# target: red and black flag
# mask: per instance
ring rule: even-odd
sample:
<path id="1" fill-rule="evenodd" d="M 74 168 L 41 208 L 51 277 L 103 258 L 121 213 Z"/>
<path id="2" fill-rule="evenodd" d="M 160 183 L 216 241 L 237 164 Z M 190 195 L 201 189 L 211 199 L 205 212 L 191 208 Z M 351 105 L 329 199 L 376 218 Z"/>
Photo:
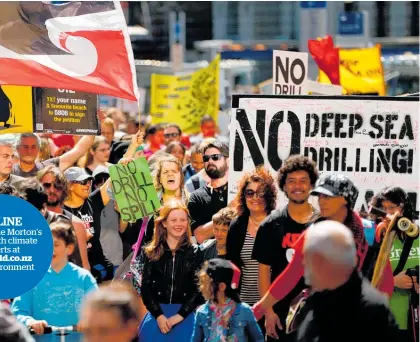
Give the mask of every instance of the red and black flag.
<path id="1" fill-rule="evenodd" d="M 23 85 L 51 88 L 61 88 L 114 96 L 134 100 L 138 99 L 138 90 L 132 49 L 124 16 L 119 2 L 113 1 L 74 1 L 57 4 L 50 2 L 9 1 L 0 3 L 0 84 Z"/>

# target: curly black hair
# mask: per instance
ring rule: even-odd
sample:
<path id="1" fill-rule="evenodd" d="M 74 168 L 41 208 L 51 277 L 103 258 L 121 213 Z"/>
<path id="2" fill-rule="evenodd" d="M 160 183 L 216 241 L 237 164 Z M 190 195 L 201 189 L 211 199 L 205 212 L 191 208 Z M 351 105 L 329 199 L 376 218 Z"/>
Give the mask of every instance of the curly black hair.
<path id="1" fill-rule="evenodd" d="M 373 197 L 370 204 L 375 207 L 382 208 L 383 201 L 387 201 L 391 202 L 396 205 L 401 207 L 403 210 L 403 216 L 413 221 L 413 220 L 417 219 L 414 207 L 409 198 L 407 194 L 402 188 L 398 187 L 386 187 L 380 191 L 377 195 Z"/>
<path id="2" fill-rule="evenodd" d="M 293 155 L 287 159 L 279 170 L 278 175 L 279 187 L 283 192 L 284 185 L 285 185 L 288 174 L 298 171 L 305 171 L 308 173 L 310 180 L 312 186 L 314 186 L 319 177 L 319 174 L 315 162 L 305 156 L 301 155 Z"/>

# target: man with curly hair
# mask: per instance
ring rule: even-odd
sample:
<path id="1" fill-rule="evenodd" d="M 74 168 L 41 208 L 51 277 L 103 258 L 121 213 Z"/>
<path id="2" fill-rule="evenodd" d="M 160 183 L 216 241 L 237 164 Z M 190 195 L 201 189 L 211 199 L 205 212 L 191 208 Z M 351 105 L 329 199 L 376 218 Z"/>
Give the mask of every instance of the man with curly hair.
<path id="1" fill-rule="evenodd" d="M 319 197 L 320 215 L 315 221 L 316 222 L 327 220 L 335 221 L 345 225 L 351 232 L 353 236 L 356 248 L 357 258 L 357 270 L 365 275 L 370 266 L 370 262 L 367 256 L 369 246 L 364 234 L 364 225 L 362 220 L 358 214 L 354 211 L 354 207 L 358 194 L 358 189 L 349 178 L 344 175 L 338 173 L 334 173 L 323 176 L 317 183 L 311 194 Z M 293 258 L 285 270 L 277 277 L 261 300 L 253 308 L 255 316 L 259 318 L 267 312 L 270 312 L 270 307 L 276 303 L 285 301 L 302 280 L 303 271 L 303 250 L 306 239 L 306 231 L 293 245 L 294 251 Z M 389 261 L 378 290 L 392 296 L 393 288 L 393 281 L 392 272 Z M 306 285 L 310 286 L 311 273 L 306 273 L 305 278 Z"/>
<path id="2" fill-rule="evenodd" d="M 291 260 L 294 253 L 293 245 L 307 227 L 308 223 L 312 221 L 317 212 L 308 201 L 311 192 L 318 178 L 318 173 L 315 163 L 305 156 L 297 155 L 288 158 L 280 169 L 278 175 L 279 187 L 284 193 L 289 201 L 285 207 L 274 211 L 261 224 L 256 237 L 252 258 L 259 262 L 259 288 L 260 296 L 263 297 L 279 274 L 285 269 Z M 283 329 L 291 301 L 304 289 L 304 282 L 302 276 L 297 286 L 280 302 L 265 312 L 266 319 L 265 324 L 268 342 L 279 339 L 283 341 L 291 341 L 296 337 L 292 334 L 287 336 Z"/>

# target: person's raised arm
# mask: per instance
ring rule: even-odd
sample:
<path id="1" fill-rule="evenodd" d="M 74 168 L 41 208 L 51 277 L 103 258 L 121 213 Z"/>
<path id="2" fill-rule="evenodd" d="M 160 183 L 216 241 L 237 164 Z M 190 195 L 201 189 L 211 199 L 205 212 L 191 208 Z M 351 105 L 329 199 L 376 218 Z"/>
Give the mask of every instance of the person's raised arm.
<path id="1" fill-rule="evenodd" d="M 81 138 L 71 150 L 65 153 L 59 157 L 59 167 L 61 172 L 63 172 L 67 169 L 75 164 L 77 160 L 86 154 L 91 147 L 94 141 L 95 136 L 91 135 L 86 135 Z M 99 110 L 97 115 L 99 122 L 102 122 L 106 117 L 105 113 L 101 110 Z"/>
<path id="2" fill-rule="evenodd" d="M 143 144 L 144 140 L 144 134 L 140 129 L 136 134 L 132 136 L 132 138 L 131 142 L 124 155 L 123 158 L 133 158 L 135 155 L 137 151 L 137 147 L 138 148 Z"/>

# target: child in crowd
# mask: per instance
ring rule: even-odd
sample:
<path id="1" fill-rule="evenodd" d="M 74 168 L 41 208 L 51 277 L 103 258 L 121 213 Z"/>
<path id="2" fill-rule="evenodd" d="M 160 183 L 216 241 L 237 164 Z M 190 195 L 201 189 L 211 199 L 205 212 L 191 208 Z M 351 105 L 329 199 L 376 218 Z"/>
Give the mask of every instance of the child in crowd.
<path id="1" fill-rule="evenodd" d="M 79 307 L 85 294 L 92 290 L 97 288 L 96 281 L 88 271 L 73 264 L 68 261 L 68 257 L 73 253 L 76 243 L 75 233 L 71 225 L 58 220 L 50 225 L 53 238 L 54 248 L 51 265 L 47 273 L 40 283 L 31 290 L 23 295 L 14 299 L 12 306 L 12 310 L 20 322 L 32 328 L 36 334 L 43 334 L 44 328 L 50 325 L 57 326 L 66 326 L 77 325 L 79 320 Z"/>
<path id="2" fill-rule="evenodd" d="M 235 217 L 236 213 L 232 208 L 226 207 L 218 211 L 212 218 L 214 239 L 206 240 L 203 244 L 199 245 L 202 252 L 203 261 L 208 260 L 215 258 L 220 258 L 225 259 L 227 254 L 226 249 L 226 242 L 230 224 Z"/>
<path id="3" fill-rule="evenodd" d="M 241 342 L 252 341 L 263 342 L 264 338 L 250 307 L 248 304 L 241 302 L 237 289 L 240 277 L 240 272 L 239 268 L 229 261 L 218 258 L 206 261 L 199 275 L 199 287 L 203 297 L 208 301 L 198 308 L 195 317 L 194 329 L 192 338 L 192 342 L 213 342 L 217 341 L 224 342 Z"/>

